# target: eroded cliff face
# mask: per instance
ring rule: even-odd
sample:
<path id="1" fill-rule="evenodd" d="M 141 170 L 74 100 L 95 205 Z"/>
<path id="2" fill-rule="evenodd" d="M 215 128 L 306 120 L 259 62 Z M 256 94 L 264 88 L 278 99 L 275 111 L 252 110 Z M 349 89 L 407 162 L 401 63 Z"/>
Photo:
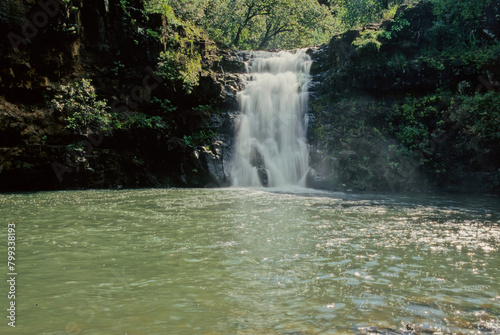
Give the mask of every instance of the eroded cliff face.
<path id="1" fill-rule="evenodd" d="M 342 190 L 422 191 L 437 190 L 488 193 L 500 193 L 500 149 L 498 141 L 490 139 L 497 135 L 477 132 L 477 115 L 496 117 L 497 110 L 490 106 L 474 111 L 471 105 L 485 97 L 496 102 L 500 89 L 500 57 L 498 53 L 484 50 L 494 50 L 500 36 L 500 2 L 494 1 L 483 13 L 480 30 L 473 32 L 483 46 L 475 55 L 445 56 L 440 49 L 447 36 L 447 28 L 438 25 L 430 3 L 424 2 L 416 6 L 400 8 L 395 20 L 388 21 L 349 31 L 333 38 L 329 44 L 309 51 L 314 59 L 309 139 L 312 146 L 311 155 L 312 169 L 308 185 L 315 187 Z M 424 50 L 436 50 L 435 56 L 428 57 Z M 383 31 L 389 31 L 393 34 L 384 39 Z"/>
<path id="2" fill-rule="evenodd" d="M 240 84 L 238 76 L 229 73 L 239 68 L 243 71 L 242 65 L 233 53 L 218 50 L 212 41 L 197 36 L 192 42 L 193 46 L 202 57 L 198 84 L 189 95 L 155 74 L 161 51 L 167 49 L 167 35 L 162 39 L 150 32 L 173 30 L 180 36 L 187 35 L 181 26 L 170 27 L 162 15 L 145 15 L 142 1 L 129 1 L 125 9 L 118 0 L 74 0 L 67 2 L 56 0 L 8 0 L 0 2 L 0 30 L 5 32 L 0 38 L 0 191 L 77 188 L 128 187 L 171 185 L 192 186 L 227 185 L 229 181 L 221 166 L 224 142 L 232 137 L 231 114 L 216 112 L 236 109 L 236 93 Z M 97 129 L 89 134 L 79 134 L 67 128 L 67 115 L 51 105 L 51 100 L 63 91 L 63 86 L 79 81 L 83 78 L 91 79 L 99 99 L 106 101 L 118 120 L 140 115 L 148 115 L 152 99 L 157 96 L 176 105 L 176 112 L 164 117 L 166 123 L 174 125 L 168 132 L 137 126 L 105 132 Z M 196 148 L 196 144 L 186 142 L 183 136 L 207 130 L 218 135 L 213 146 Z"/>

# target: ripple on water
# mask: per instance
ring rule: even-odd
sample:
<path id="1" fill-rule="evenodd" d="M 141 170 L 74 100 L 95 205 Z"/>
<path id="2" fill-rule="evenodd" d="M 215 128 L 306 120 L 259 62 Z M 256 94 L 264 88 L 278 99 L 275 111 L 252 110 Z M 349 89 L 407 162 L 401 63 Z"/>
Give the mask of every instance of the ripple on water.
<path id="1" fill-rule="evenodd" d="M 500 237 L 498 200 L 469 197 L 465 199 L 434 196 L 276 193 L 265 190 L 230 189 L 218 190 L 166 190 L 58 192 L 0 196 L 1 213 L 8 221 L 16 221 L 21 244 L 19 270 L 23 275 L 23 299 L 18 302 L 30 320 L 27 332 L 36 333 L 41 329 L 64 332 L 64 326 L 57 323 L 62 316 L 83 331 L 94 334 L 123 333 L 132 329 L 142 329 L 144 333 L 171 334 L 325 334 L 385 332 L 389 334 L 408 332 L 407 326 L 421 332 L 440 331 L 444 333 L 499 332 L 500 300 L 500 256 L 498 252 Z M 36 310 L 32 307 L 43 300 L 44 307 Z M 99 317 L 88 323 L 91 313 Z"/>

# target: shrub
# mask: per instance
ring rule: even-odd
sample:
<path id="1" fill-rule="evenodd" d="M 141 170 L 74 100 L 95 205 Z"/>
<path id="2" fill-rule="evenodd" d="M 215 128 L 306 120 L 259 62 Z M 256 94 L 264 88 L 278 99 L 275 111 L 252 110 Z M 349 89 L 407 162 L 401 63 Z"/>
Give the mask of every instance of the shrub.
<path id="1" fill-rule="evenodd" d="M 169 128 L 167 123 L 159 116 L 149 116 L 143 113 L 135 113 L 129 116 L 123 124 L 124 129 L 134 129 L 132 128 L 141 129 L 147 129 L 164 130 Z"/>
<path id="2" fill-rule="evenodd" d="M 476 94 L 473 96 L 463 96 L 457 99 L 457 107 L 452 116 L 453 120 L 460 124 L 468 141 L 475 146 L 487 146 L 489 142 L 496 142 L 500 141 L 500 92 L 491 91 L 484 94 Z"/>
<path id="3" fill-rule="evenodd" d="M 164 115 L 167 115 L 172 113 L 176 111 L 177 107 L 173 105 L 171 101 L 167 99 L 163 99 L 163 100 L 156 97 L 153 97 L 150 102 L 150 106 L 155 110 Z"/>
<path id="4" fill-rule="evenodd" d="M 381 45 L 382 45 L 378 38 L 382 35 L 382 31 L 366 30 L 361 33 L 359 37 L 351 43 L 356 47 L 356 49 L 363 55 L 370 55 L 376 53 L 380 50 Z"/>
<path id="5" fill-rule="evenodd" d="M 182 83 L 184 91 L 189 94 L 194 87 L 198 86 L 199 78 L 202 68 L 201 62 L 202 58 L 198 52 L 194 50 L 193 41 L 185 41 L 179 38 L 178 42 L 182 47 L 165 51 L 160 54 L 157 73 L 161 77 L 173 82 L 179 81 Z"/>
<path id="6" fill-rule="evenodd" d="M 184 136 L 184 139 L 187 145 L 190 146 L 195 147 L 210 144 L 213 138 L 216 134 L 213 130 L 209 129 L 205 129 L 194 133 L 193 134 Z"/>
<path id="7" fill-rule="evenodd" d="M 78 134 L 86 136 L 94 132 L 107 131 L 111 130 L 113 126 L 113 117 L 110 113 L 106 100 L 99 100 L 90 79 L 82 79 L 69 85 L 65 85 L 61 86 L 62 93 L 55 96 L 51 103 L 52 107 L 59 111 L 63 112 L 66 116 L 67 125 L 66 128 L 73 130 Z"/>

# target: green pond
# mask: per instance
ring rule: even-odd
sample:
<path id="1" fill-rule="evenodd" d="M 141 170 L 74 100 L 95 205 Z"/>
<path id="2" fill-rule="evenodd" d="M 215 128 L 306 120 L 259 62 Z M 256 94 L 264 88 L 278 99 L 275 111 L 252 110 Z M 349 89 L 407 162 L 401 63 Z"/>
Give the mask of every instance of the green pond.
<path id="1" fill-rule="evenodd" d="M 226 189 L 165 189 L 66 191 L 0 195 L 1 234 L 4 276 L 7 280 L 7 224 L 16 223 L 16 328 L 7 327 L 8 287 L 5 280 L 1 287 L 3 317 L 0 334 L 187 334 L 279 334 L 292 335 L 315 334 L 453 334 L 500 334 L 500 199 L 492 197 L 441 195 L 330 193 L 305 190 L 292 192 L 230 188 Z"/>

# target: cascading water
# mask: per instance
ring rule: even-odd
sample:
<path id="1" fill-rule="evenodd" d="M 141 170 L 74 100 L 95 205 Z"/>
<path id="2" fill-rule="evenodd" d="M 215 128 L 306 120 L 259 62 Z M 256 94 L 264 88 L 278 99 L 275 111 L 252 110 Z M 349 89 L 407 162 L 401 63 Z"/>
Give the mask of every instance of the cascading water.
<path id="1" fill-rule="evenodd" d="M 241 111 L 236 127 L 235 155 L 232 174 L 233 186 L 247 186 L 254 187 L 267 186 L 272 187 L 305 186 L 305 181 L 309 166 L 309 154 L 306 139 L 307 122 L 305 117 L 308 101 L 308 91 L 309 73 L 312 61 L 303 49 L 294 53 L 286 52 L 273 53 L 265 52 L 255 52 L 248 64 L 247 82 L 244 90 L 238 94 Z"/>

